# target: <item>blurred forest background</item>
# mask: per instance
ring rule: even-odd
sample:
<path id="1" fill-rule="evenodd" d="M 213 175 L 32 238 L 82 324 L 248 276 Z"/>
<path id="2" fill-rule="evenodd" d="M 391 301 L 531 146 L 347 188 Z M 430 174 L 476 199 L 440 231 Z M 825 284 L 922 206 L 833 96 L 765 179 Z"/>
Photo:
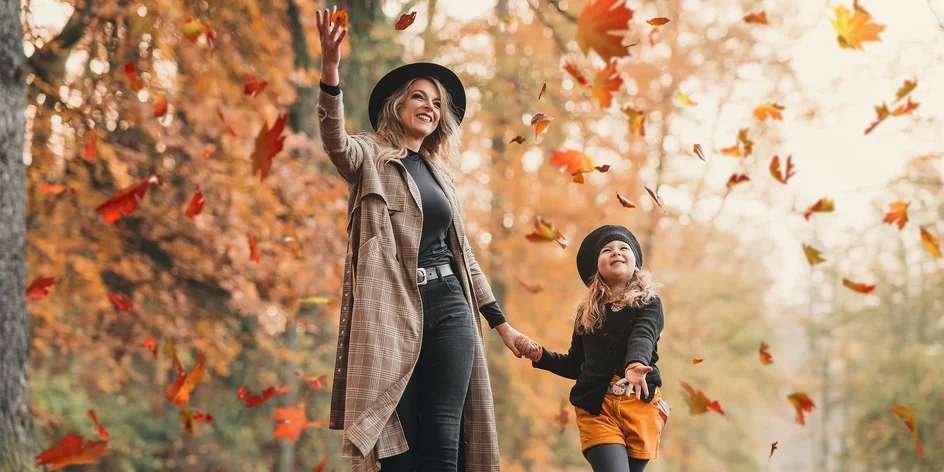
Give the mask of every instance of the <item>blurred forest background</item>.
<path id="1" fill-rule="evenodd" d="M 340 0 L 350 25 L 340 69 L 350 133 L 368 129 L 366 99 L 376 79 L 403 62 L 436 61 L 457 70 L 468 91 L 459 187 L 473 250 L 512 326 L 553 350 L 567 350 L 574 305 L 584 292 L 573 263 L 581 237 L 601 223 L 625 224 L 640 238 L 648 267 L 661 283 L 667 323 L 659 345 L 665 397 L 674 407 L 651 471 L 943 471 L 944 462 L 944 262 L 922 240 L 921 231 L 944 237 L 944 26 L 944 3 L 923 0 L 762 2 L 751 0 L 632 0 L 624 41 L 628 54 L 612 63 L 622 82 L 603 72 L 605 60 L 578 44 L 584 0 Z M 25 162 L 27 169 L 27 279 L 55 278 L 48 295 L 28 303 L 32 333 L 30 384 L 37 454 L 72 432 L 100 440 L 86 412 L 91 409 L 110 434 L 106 457 L 68 470 L 308 471 L 327 458 L 326 469 L 348 470 L 340 455 L 340 434 L 316 423 L 327 418 L 331 385 L 316 389 L 300 378 L 332 373 L 348 191 L 320 146 L 315 108 L 320 69 L 315 10 L 335 5 L 312 0 L 76 0 L 26 0 L 22 17 L 29 68 Z M 567 395 L 573 383 L 538 370 L 507 352 L 495 332 L 485 333 L 505 471 L 587 471 Z M 175 379 L 168 340 L 188 371 L 203 353 L 207 375 L 194 390 L 188 405 L 214 418 L 187 433 L 164 390 Z M 838 8 L 866 12 L 885 30 L 861 49 L 841 47 L 831 22 Z M 287 112 L 286 142 L 264 180 L 252 171 L 255 136 Z M 131 214 L 109 225 L 94 209 L 121 190 L 153 175 L 161 177 Z M 610 171 L 588 173 L 582 185 L 549 161 L 554 151 L 584 152 Z M 300 404 L 313 424 L 294 440 L 275 437 L 275 410 Z M 905 81 L 918 81 L 908 97 L 921 106 L 885 120 L 867 135 L 878 105 L 892 102 Z M 725 411 L 691 415 L 680 381 L 702 391 Z M 528 242 L 537 216 L 554 224 L 571 244 Z M 242 385 L 252 393 L 283 384 L 291 390 L 247 409 L 237 393 Z M 768 170 L 774 155 L 792 159 L 796 175 L 779 183 Z M 897 403 L 913 410 L 924 456 L 919 456 L 909 426 L 891 410 Z M 815 405 L 801 426 L 787 395 L 805 392 Z M 906 226 L 882 222 L 891 204 L 908 202 Z M 834 198 L 836 211 L 802 215 L 821 198 Z M 530 119 L 537 112 L 554 119 L 537 138 Z M 206 205 L 196 217 L 184 215 L 198 189 Z M 782 118 L 757 119 L 751 112 L 768 102 Z M 803 243 L 821 251 L 824 262 L 813 265 L 804 257 Z M 246 93 L 247 74 L 268 83 L 261 92 Z M 843 285 L 843 279 L 876 286 L 868 295 Z M 400 32 L 393 24 L 412 11 L 416 22 Z M 125 295 L 132 306 L 124 312 L 108 297 Z M 767 342 L 773 363 L 761 363 L 760 343 Z M 207 29 L 195 33 L 183 24 L 191 17 Z M 647 19 L 669 18 L 653 35 Z M 665 209 L 655 205 L 645 186 L 661 196 Z M 141 344 L 150 337 L 156 342 L 157 356 Z M 727 186 L 733 173 L 751 180 Z M 259 262 L 251 258 L 249 238 L 254 238 Z M 563 68 L 570 63 L 589 86 Z M 768 23 L 744 20 L 761 12 Z M 616 192 L 637 206 L 621 206 Z M 691 150 L 700 143 L 705 162 Z"/>

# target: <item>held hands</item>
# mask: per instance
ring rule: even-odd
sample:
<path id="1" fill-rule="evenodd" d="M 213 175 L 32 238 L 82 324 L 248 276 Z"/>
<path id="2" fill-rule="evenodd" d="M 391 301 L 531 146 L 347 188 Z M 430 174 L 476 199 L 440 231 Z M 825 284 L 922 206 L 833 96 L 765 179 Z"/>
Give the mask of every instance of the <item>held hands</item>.
<path id="1" fill-rule="evenodd" d="M 496 328 L 503 341 L 506 346 L 516 357 L 521 358 L 522 356 L 529 357 L 536 356 L 535 351 L 540 352 L 537 344 L 526 336 L 522 334 L 512 327 L 506 322 Z"/>
<path id="2" fill-rule="evenodd" d="M 336 71 L 340 61 L 340 45 L 346 34 L 346 28 L 342 28 L 335 22 L 330 21 L 332 14 L 333 13 L 327 9 L 316 12 L 316 22 L 319 33 L 322 51 L 322 72 Z M 337 9 L 335 5 L 334 9 L 335 13 Z"/>
<path id="3" fill-rule="evenodd" d="M 540 356 L 542 351 L 539 345 L 535 342 L 527 337 L 522 335 L 516 342 L 516 346 L 523 357 L 524 356 L 533 362 L 537 362 Z"/>
<path id="4" fill-rule="evenodd" d="M 628 385 L 625 395 L 630 397 L 635 391 L 637 400 L 642 400 L 643 396 L 649 397 L 648 387 L 646 381 L 646 375 L 654 368 L 640 364 L 625 372 L 625 377 L 617 381 L 616 385 Z"/>

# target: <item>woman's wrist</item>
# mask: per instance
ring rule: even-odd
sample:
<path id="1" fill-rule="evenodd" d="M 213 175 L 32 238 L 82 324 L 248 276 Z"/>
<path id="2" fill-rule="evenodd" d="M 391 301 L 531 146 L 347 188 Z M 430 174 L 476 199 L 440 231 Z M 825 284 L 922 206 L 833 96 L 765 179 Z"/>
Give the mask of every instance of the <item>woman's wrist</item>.
<path id="1" fill-rule="evenodd" d="M 323 66 L 322 69 L 321 81 L 330 86 L 340 86 L 340 81 L 339 74 L 337 65 L 329 65 L 327 66 Z"/>

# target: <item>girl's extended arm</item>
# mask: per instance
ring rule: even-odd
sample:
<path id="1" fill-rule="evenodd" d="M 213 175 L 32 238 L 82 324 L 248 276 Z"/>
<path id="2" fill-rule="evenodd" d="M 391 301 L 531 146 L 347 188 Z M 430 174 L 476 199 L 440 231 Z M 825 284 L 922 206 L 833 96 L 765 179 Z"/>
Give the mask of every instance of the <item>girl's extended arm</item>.
<path id="1" fill-rule="evenodd" d="M 558 353 L 548 350 L 542 347 L 537 361 L 533 361 L 532 364 L 535 368 L 546 370 L 566 378 L 576 380 L 580 374 L 581 368 L 585 358 L 584 347 L 583 349 L 582 338 L 575 330 L 573 334 L 572 340 L 570 348 L 566 354 Z"/>
<path id="2" fill-rule="evenodd" d="M 639 309 L 629 337 L 623 368 L 624 373 L 630 365 L 637 362 L 648 367 L 657 341 L 664 327 L 664 318 L 661 300 L 657 295 L 647 305 Z"/>

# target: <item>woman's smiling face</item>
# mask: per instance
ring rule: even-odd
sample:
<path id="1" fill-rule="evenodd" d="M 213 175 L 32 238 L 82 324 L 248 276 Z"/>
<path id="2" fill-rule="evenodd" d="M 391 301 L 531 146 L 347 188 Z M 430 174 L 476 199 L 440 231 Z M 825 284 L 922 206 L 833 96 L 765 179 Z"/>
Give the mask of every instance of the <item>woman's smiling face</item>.
<path id="1" fill-rule="evenodd" d="M 617 285 L 630 279 L 635 272 L 636 262 L 634 254 L 627 243 L 619 240 L 613 240 L 602 248 L 598 257 L 598 271 L 608 285 L 613 286 Z"/>
<path id="2" fill-rule="evenodd" d="M 440 120 L 442 99 L 438 89 L 434 83 L 427 79 L 418 79 L 411 86 L 405 101 L 399 111 L 399 117 L 404 129 L 406 136 L 421 140 L 432 134 L 437 129 Z"/>

